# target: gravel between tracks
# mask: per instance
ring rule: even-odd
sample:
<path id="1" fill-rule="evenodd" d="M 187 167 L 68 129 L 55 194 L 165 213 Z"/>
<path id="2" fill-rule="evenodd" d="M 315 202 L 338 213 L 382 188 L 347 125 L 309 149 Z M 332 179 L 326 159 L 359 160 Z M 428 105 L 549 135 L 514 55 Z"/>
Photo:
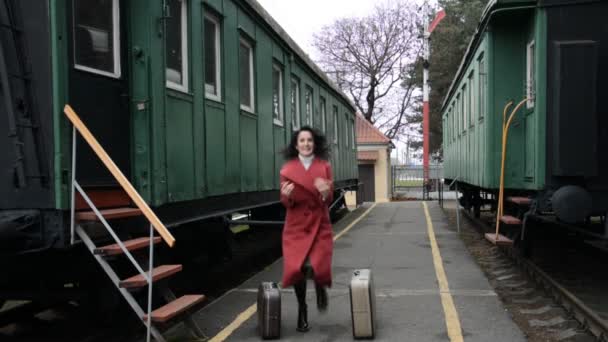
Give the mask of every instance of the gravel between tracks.
<path id="1" fill-rule="evenodd" d="M 473 223 L 461 214 L 461 237 L 467 248 L 487 277 L 489 282 L 496 292 L 513 319 L 529 340 L 533 342 L 550 341 L 580 342 L 595 341 L 595 338 L 588 333 L 561 307 L 529 278 L 525 272 L 518 268 L 517 264 L 503 253 L 495 246 L 486 241 Z M 451 226 L 456 230 L 456 219 L 455 202 L 445 202 L 444 208 Z"/>

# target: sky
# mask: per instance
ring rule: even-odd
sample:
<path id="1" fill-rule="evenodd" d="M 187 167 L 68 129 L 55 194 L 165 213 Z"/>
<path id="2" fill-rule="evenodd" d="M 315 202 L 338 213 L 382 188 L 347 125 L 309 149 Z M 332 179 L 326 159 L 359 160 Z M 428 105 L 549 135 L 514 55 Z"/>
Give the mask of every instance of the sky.
<path id="1" fill-rule="evenodd" d="M 257 0 L 285 30 L 298 45 L 314 59 L 314 49 L 312 44 L 313 34 L 320 31 L 324 25 L 329 25 L 339 18 L 353 17 L 359 17 L 367 15 L 374 7 L 377 1 L 369 0 L 309 0 L 305 1 L 287 0 Z"/>
<path id="2" fill-rule="evenodd" d="M 373 11 L 375 5 L 381 3 L 381 0 L 309 0 L 305 1 L 287 0 L 257 0 L 290 36 L 311 58 L 314 61 L 318 60 L 316 49 L 312 46 L 313 34 L 320 32 L 323 26 L 329 25 L 338 19 L 342 18 L 357 17 L 362 17 L 367 15 Z M 393 157 L 397 156 L 402 157 L 405 150 L 405 144 L 394 140 L 397 150 L 393 150 Z M 403 0 L 422 4 L 424 0 Z M 437 0 L 430 0 L 430 4 L 435 4 Z"/>

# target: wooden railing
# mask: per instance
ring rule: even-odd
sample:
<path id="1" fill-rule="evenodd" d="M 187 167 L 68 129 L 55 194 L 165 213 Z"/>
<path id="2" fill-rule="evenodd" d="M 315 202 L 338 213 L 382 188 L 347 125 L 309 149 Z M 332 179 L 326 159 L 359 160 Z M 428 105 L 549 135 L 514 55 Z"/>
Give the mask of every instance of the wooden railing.
<path id="1" fill-rule="evenodd" d="M 102 147 L 70 106 L 67 104 L 64 108 L 64 113 L 99 158 L 125 191 L 134 203 L 142 212 L 166 243 L 172 248 L 176 240 L 155 214 L 139 194 Z"/>

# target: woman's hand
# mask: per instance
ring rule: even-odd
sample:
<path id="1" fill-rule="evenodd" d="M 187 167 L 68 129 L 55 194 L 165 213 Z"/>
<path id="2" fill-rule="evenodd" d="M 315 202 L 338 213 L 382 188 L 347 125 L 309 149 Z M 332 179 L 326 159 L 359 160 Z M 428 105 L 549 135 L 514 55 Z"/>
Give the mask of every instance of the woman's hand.
<path id="1" fill-rule="evenodd" d="M 294 184 L 290 182 L 286 181 L 281 184 L 281 194 L 288 198 L 290 197 L 292 192 L 294 188 Z"/>
<path id="2" fill-rule="evenodd" d="M 316 178 L 314 182 L 314 184 L 317 189 L 321 195 L 323 201 L 325 201 L 325 200 L 329 194 L 330 188 L 330 181 L 322 178 Z"/>

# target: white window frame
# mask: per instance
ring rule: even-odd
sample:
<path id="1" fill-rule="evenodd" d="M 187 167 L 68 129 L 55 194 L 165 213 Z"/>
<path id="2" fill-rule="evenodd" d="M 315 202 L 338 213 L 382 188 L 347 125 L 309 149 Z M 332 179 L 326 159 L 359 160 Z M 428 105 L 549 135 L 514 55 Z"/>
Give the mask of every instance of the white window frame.
<path id="1" fill-rule="evenodd" d="M 188 19 L 187 4 L 187 0 L 179 0 L 181 3 L 181 36 L 182 42 L 181 46 L 182 60 L 182 82 L 181 84 L 166 80 L 166 87 L 172 89 L 184 92 L 188 92 L 188 76 L 189 72 L 188 67 L 188 24 L 187 17 Z"/>
<path id="2" fill-rule="evenodd" d="M 486 87 L 487 77 L 485 69 L 486 69 L 485 64 L 484 56 L 483 55 L 478 58 L 478 70 L 479 68 L 478 75 L 479 73 L 478 82 L 478 88 L 479 104 L 478 117 L 479 121 L 482 121 L 484 117 L 486 109 Z"/>
<path id="3" fill-rule="evenodd" d="M 240 105 L 240 109 L 253 113 L 255 108 L 254 87 L 254 66 L 253 59 L 254 51 L 252 43 L 248 41 L 248 40 L 241 36 L 239 44 L 239 49 L 241 49 L 240 43 L 248 47 L 249 51 L 249 65 L 250 71 L 249 84 L 249 88 L 250 102 L 249 106 L 241 104 Z M 239 69 L 240 67 L 240 59 L 239 61 Z M 238 102 L 240 103 L 240 97 Z M 239 88 L 240 91 L 240 85 Z M 240 55 L 240 50 L 239 53 Z"/>
<path id="4" fill-rule="evenodd" d="M 305 87 L 305 110 L 307 121 L 306 119 L 306 124 L 311 127 L 313 127 L 313 121 L 314 123 L 313 116 L 313 101 L 314 93 L 312 87 L 311 87 L 307 85 Z M 307 96 L 308 93 L 311 96 Z M 307 102 L 310 101 L 310 103 Z"/>
<path id="5" fill-rule="evenodd" d="M 293 116 L 294 114 L 295 120 L 292 116 L 292 130 L 297 130 L 300 128 L 301 124 L 300 98 L 300 83 L 298 78 L 292 77 L 291 80 L 291 92 L 296 91 L 295 98 L 295 113 L 291 112 Z M 293 107 L 292 101 L 293 99 L 293 92 L 290 95 L 290 111 Z"/>
<path id="6" fill-rule="evenodd" d="M 274 108 L 273 109 L 273 120 L 274 124 L 281 126 L 283 126 L 284 116 L 283 93 L 283 70 L 277 63 L 273 63 L 273 73 L 275 70 L 279 72 L 279 87 L 278 91 L 279 95 L 279 117 L 278 119 L 274 117 Z M 273 97 L 274 95 L 274 89 L 272 89 L 273 93 Z M 273 107 L 274 107 L 274 103 L 273 102 Z"/>
<path id="7" fill-rule="evenodd" d="M 535 46 L 535 41 L 533 40 L 527 44 L 526 53 L 526 96 L 528 99 L 526 103 L 526 108 L 530 109 L 535 106 L 535 88 L 536 84 L 535 73 L 536 69 L 535 58 L 536 53 Z"/>
<path id="8" fill-rule="evenodd" d="M 477 106 L 474 97 L 474 88 L 474 71 L 469 72 L 468 81 L 468 89 L 467 87 L 468 94 L 467 92 L 468 100 L 469 119 L 468 126 L 472 128 L 475 124 L 475 114 L 476 110 L 475 110 Z"/>
<path id="9" fill-rule="evenodd" d="M 325 98 L 321 96 L 320 98 L 320 102 L 321 120 L 321 124 L 322 132 L 325 133 L 326 133 L 326 100 Z"/>
<path id="10" fill-rule="evenodd" d="M 72 40 L 73 52 L 74 68 L 80 70 L 117 79 L 121 77 L 121 63 L 120 48 L 121 44 L 120 39 L 120 13 L 119 0 L 112 0 L 112 20 L 113 30 L 112 34 L 113 38 L 113 48 L 114 72 L 110 72 L 82 65 L 76 63 L 76 47 L 75 34 L 73 34 L 73 42 Z M 72 25 L 74 31 L 76 29 L 75 12 L 75 2 L 72 2 Z"/>
<path id="11" fill-rule="evenodd" d="M 215 70 L 217 94 L 214 94 L 208 91 L 208 85 L 205 80 L 204 84 L 205 88 L 205 94 L 206 98 L 218 101 L 221 101 L 222 96 L 222 92 L 221 67 L 222 69 L 220 32 L 221 28 L 220 20 L 216 16 L 209 13 L 205 13 L 204 19 L 208 20 L 214 23 L 215 27 L 215 48 L 216 70 Z"/>

